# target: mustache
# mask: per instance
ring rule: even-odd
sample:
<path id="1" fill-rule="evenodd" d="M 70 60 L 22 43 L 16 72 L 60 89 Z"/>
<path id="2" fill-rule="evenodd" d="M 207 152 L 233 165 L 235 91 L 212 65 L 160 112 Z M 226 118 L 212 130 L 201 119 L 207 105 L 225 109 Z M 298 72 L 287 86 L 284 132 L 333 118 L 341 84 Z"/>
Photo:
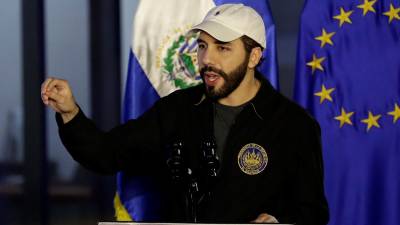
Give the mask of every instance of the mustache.
<path id="1" fill-rule="evenodd" d="M 227 74 L 223 71 L 215 68 L 211 66 L 207 66 L 203 67 L 200 71 L 200 74 L 203 78 L 206 72 L 213 72 L 221 76 L 222 78 L 227 79 Z"/>

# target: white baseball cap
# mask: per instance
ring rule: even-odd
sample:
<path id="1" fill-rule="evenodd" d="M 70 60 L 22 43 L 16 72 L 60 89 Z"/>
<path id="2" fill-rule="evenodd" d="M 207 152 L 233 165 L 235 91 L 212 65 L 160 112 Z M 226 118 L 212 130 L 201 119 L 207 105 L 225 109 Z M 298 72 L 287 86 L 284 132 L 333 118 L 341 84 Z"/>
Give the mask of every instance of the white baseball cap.
<path id="1" fill-rule="evenodd" d="M 240 4 L 224 4 L 212 8 L 200 24 L 196 25 L 190 30 L 191 32 L 204 31 L 206 32 L 219 41 L 228 42 L 232 41 L 245 35 L 254 40 L 264 48 L 266 47 L 266 37 L 264 23 L 262 18 L 253 8 Z"/>

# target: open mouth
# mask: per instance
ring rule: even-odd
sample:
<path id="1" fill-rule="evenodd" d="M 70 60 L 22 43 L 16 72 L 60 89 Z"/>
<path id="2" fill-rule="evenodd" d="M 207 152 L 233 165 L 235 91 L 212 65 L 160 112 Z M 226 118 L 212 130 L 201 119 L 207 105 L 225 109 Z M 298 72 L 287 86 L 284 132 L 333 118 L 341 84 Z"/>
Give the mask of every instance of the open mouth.
<path id="1" fill-rule="evenodd" d="M 213 72 L 206 72 L 204 75 L 204 79 L 206 84 L 209 86 L 215 86 L 218 81 L 221 77 L 221 76 Z"/>

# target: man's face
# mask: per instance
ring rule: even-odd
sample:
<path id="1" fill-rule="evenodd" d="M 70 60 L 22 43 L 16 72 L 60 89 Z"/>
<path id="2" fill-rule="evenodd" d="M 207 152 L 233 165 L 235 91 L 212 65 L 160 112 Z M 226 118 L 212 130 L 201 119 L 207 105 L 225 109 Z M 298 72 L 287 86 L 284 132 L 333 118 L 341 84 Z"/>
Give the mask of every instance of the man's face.
<path id="1" fill-rule="evenodd" d="M 198 41 L 198 50 L 197 54 L 199 63 L 200 73 L 206 88 L 206 92 L 208 96 L 214 99 L 218 99 L 226 97 L 231 93 L 239 86 L 246 74 L 249 60 L 249 56 L 245 51 L 243 42 L 239 39 L 229 42 L 222 42 L 217 40 L 205 32 L 201 32 Z"/>

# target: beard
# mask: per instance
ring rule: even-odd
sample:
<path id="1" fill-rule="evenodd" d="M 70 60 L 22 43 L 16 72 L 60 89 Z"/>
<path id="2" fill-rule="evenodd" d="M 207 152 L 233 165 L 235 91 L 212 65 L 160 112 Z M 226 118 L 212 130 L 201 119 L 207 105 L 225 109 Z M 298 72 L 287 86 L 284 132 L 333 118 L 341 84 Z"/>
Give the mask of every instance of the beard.
<path id="1" fill-rule="evenodd" d="M 246 74 L 249 60 L 249 57 L 246 57 L 243 62 L 239 65 L 231 72 L 227 74 L 223 71 L 210 66 L 206 66 L 201 69 L 200 74 L 206 89 L 206 95 L 210 98 L 214 100 L 218 100 L 226 97 L 232 93 L 240 84 L 243 80 Z M 217 88 L 213 86 L 207 86 L 204 81 L 204 77 L 206 72 L 212 72 L 216 73 L 225 81 L 221 87 Z"/>

